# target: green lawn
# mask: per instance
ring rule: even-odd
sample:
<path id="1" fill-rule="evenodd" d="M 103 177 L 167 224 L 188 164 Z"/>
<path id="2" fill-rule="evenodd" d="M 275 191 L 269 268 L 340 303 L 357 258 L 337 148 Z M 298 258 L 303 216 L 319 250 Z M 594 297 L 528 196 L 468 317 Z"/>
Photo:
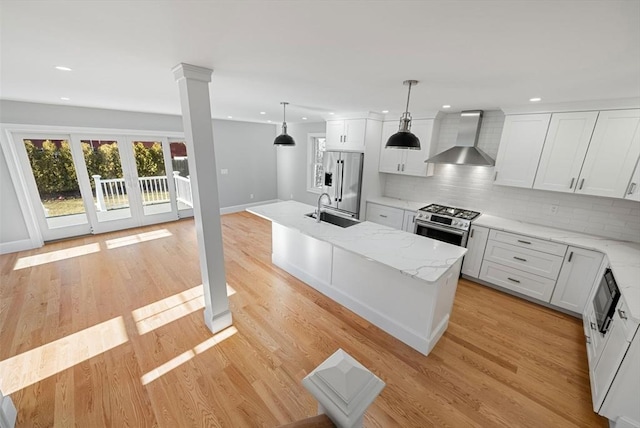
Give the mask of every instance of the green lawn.
<path id="1" fill-rule="evenodd" d="M 62 199 L 51 199 L 42 201 L 45 208 L 48 209 L 48 217 L 55 217 L 76 214 L 84 213 L 85 211 L 82 198 L 78 197 L 66 197 Z M 118 207 L 127 206 L 128 204 L 128 198 L 126 195 L 121 198 L 121 203 Z M 158 195 L 165 200 L 157 203 L 164 203 L 169 198 L 169 194 L 165 192 Z M 113 208 L 107 199 L 107 208 Z M 149 203 L 153 205 L 153 202 Z"/>

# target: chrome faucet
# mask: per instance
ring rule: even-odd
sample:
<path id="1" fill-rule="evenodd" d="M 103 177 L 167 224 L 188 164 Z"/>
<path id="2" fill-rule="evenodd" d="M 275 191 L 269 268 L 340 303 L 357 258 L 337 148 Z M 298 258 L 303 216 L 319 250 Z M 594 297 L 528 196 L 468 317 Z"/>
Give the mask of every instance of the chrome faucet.
<path id="1" fill-rule="evenodd" d="M 320 195 L 318 199 L 316 217 L 316 221 L 319 223 L 321 220 L 321 210 L 322 200 L 324 196 L 326 196 L 328 201 L 328 205 L 331 205 L 331 196 L 327 193 L 325 192 Z"/>

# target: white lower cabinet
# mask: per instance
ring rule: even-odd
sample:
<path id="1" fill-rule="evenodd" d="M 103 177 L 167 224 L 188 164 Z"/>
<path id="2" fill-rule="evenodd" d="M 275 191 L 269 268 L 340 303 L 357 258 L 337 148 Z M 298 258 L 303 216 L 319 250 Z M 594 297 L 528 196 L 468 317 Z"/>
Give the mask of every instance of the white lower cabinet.
<path id="1" fill-rule="evenodd" d="M 414 233 L 416 213 L 416 211 L 392 207 L 371 202 L 367 202 L 367 207 L 365 220 L 373 222 L 411 233 Z"/>
<path id="2" fill-rule="evenodd" d="M 569 247 L 563 263 L 551 301 L 551 304 L 577 313 L 583 313 L 588 298 L 596 280 L 604 255 L 598 252 L 574 247 Z"/>
<path id="3" fill-rule="evenodd" d="M 478 226 L 472 226 L 470 230 L 467 245 L 467 252 L 464 258 L 463 264 L 461 272 L 464 274 L 477 278 L 479 276 L 482 263 L 489 234 L 489 228 Z"/>
<path id="4" fill-rule="evenodd" d="M 370 221 L 397 229 L 402 229 L 404 220 L 404 210 L 368 202 L 367 204 L 366 217 L 366 221 Z"/>
<path id="5" fill-rule="evenodd" d="M 482 264 L 479 278 L 485 281 L 536 299 L 549 302 L 555 285 L 555 280 L 532 274 L 493 262 L 488 261 L 485 259 Z"/>
<path id="6" fill-rule="evenodd" d="M 415 229 L 415 227 L 416 211 L 412 211 L 406 210 L 404 212 L 403 230 L 410 233 L 414 233 Z"/>

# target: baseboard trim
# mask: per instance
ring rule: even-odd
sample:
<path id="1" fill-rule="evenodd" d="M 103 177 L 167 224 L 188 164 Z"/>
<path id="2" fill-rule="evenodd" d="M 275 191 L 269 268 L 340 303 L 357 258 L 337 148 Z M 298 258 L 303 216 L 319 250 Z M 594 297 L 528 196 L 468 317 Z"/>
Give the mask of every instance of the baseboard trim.
<path id="1" fill-rule="evenodd" d="M 246 204 L 238 205 L 234 206 L 224 207 L 219 210 L 221 215 L 234 213 L 244 211 L 248 208 L 255 206 L 263 205 L 268 204 L 275 203 L 281 201 L 278 199 L 274 199 L 270 200 L 262 201 Z"/>
<path id="2" fill-rule="evenodd" d="M 4 254 L 33 249 L 35 248 L 39 248 L 39 246 L 34 244 L 34 242 L 30 239 L 25 239 L 27 240 L 22 240 L 3 243 L 0 243 L 0 254 Z"/>

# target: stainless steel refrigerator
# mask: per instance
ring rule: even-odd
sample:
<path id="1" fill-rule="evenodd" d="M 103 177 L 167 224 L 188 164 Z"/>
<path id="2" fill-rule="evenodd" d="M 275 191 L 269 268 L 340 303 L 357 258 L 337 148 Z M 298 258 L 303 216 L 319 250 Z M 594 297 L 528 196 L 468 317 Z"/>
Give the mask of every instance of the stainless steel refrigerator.
<path id="1" fill-rule="evenodd" d="M 361 187 L 363 163 L 363 153 L 332 151 L 326 151 L 323 158 L 324 180 L 324 191 L 330 195 L 331 199 L 331 205 L 324 205 L 324 207 L 336 210 L 359 219 Z"/>

